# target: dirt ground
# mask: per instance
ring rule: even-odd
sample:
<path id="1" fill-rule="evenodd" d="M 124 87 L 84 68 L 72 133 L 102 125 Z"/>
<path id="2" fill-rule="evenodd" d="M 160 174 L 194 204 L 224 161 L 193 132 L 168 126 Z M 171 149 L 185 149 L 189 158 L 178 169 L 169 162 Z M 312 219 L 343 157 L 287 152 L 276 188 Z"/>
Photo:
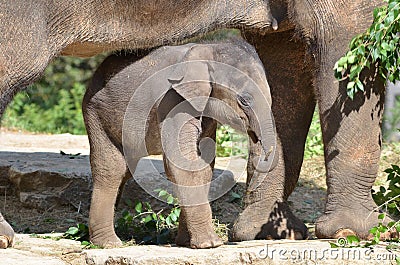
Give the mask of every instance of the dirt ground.
<path id="1" fill-rule="evenodd" d="M 45 211 L 41 211 L 34 209 L 25 208 L 13 194 L 10 190 L 0 187 L 0 210 L 10 222 L 16 231 L 20 233 L 38 233 L 65 232 L 70 226 L 74 226 L 78 223 L 87 223 L 88 212 L 77 212 L 74 207 L 65 207 L 65 209 L 48 209 Z M 325 175 L 325 171 L 323 161 L 323 157 L 318 156 L 305 160 L 303 166 L 300 178 L 294 193 L 290 196 L 289 201 L 291 207 L 295 214 L 309 226 L 312 233 L 313 224 L 318 216 L 323 212 L 326 192 Z M 79 136 L 63 135 L 63 137 L 50 135 L 42 135 L 42 137 L 32 137 L 32 133 L 27 133 L 8 131 L 0 129 L 0 147 L 10 150 L 14 149 L 19 150 L 27 148 L 26 143 L 31 143 L 28 147 L 32 149 L 38 148 L 50 150 L 58 150 L 56 145 L 62 141 L 62 146 L 67 150 L 79 150 L 88 153 L 88 147 L 87 138 L 83 136 Z M 231 223 L 240 211 L 241 207 L 240 199 L 232 202 L 232 198 L 229 194 L 213 203 L 213 211 L 217 219 L 222 223 L 228 224 Z M 393 145 L 386 145 L 383 150 L 379 174 L 376 184 L 380 185 L 385 183 L 386 176 L 383 170 L 393 164 L 400 164 L 398 152 L 399 148 Z M 238 185 L 234 188 L 236 193 L 243 193 L 243 186 Z M 126 205 L 122 205 L 115 216 L 120 216 L 122 209 L 126 208 Z M 32 139 L 37 139 L 35 144 Z"/>

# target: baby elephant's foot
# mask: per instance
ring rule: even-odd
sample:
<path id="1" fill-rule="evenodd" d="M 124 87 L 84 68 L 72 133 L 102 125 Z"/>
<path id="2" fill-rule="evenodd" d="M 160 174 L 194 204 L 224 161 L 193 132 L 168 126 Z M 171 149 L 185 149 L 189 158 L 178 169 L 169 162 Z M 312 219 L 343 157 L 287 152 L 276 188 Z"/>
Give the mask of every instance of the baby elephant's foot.
<path id="1" fill-rule="evenodd" d="M 246 207 L 235 222 L 231 231 L 231 241 L 244 241 L 258 239 L 291 239 L 300 240 L 308 238 L 308 231 L 306 226 L 296 217 L 294 215 L 285 202 L 276 202 L 271 209 L 267 209 L 261 205 L 257 205 L 253 204 Z"/>
<path id="2" fill-rule="evenodd" d="M 201 231 L 198 233 L 194 233 L 190 236 L 188 232 L 183 232 L 179 231 L 177 236 L 176 239 L 176 244 L 180 246 L 191 247 L 189 248 L 197 249 L 201 249 L 214 248 L 223 245 L 223 242 L 217 235 L 213 230 L 209 231 Z"/>

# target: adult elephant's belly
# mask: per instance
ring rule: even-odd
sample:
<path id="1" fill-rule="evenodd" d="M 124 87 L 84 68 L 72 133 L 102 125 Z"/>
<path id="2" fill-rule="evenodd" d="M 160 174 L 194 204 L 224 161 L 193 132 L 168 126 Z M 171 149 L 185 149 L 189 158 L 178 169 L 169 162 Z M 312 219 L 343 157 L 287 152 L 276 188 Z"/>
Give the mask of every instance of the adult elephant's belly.
<path id="1" fill-rule="evenodd" d="M 119 49 L 119 47 L 115 46 L 117 45 L 92 42 L 81 42 L 77 43 L 74 43 L 69 45 L 61 51 L 61 55 L 64 56 L 85 57 L 91 57 L 101 53 Z"/>

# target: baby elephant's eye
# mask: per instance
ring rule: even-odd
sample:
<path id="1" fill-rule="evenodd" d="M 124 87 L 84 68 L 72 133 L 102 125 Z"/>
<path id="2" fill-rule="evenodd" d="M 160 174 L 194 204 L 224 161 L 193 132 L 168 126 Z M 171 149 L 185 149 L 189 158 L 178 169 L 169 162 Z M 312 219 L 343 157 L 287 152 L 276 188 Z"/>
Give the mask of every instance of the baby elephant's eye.
<path id="1" fill-rule="evenodd" d="M 254 101 L 253 97 L 250 94 L 246 93 L 242 93 L 244 94 L 240 94 L 237 96 L 238 102 L 241 106 L 246 107 L 252 107 L 254 102 Z"/>

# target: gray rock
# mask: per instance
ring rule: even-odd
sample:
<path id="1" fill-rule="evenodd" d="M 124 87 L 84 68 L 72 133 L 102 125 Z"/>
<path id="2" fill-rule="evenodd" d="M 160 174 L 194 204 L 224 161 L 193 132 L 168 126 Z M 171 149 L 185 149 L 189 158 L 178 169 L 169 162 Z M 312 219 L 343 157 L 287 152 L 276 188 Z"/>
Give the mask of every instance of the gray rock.
<path id="1" fill-rule="evenodd" d="M 19 199 L 25 206 L 42 210 L 60 208 L 71 205 L 77 209 L 84 211 L 88 211 L 90 203 L 92 184 L 89 159 L 87 155 L 75 156 L 63 155 L 55 153 L 43 152 L 16 152 L 0 151 L 0 188 L 14 190 Z M 150 159 L 142 159 L 138 165 L 135 174 L 135 178 L 140 184 L 139 186 L 134 179 L 129 180 L 124 189 L 122 201 L 129 200 L 133 201 L 137 200 L 149 202 L 155 211 L 168 206 L 157 198 L 157 193 L 153 191 L 158 188 L 167 190 L 171 193 L 173 193 L 171 186 L 168 182 L 161 184 L 160 179 L 166 179 L 161 158 L 152 158 Z M 234 185 L 235 178 L 242 176 L 245 163 L 244 159 L 239 160 L 234 163 L 230 162 L 226 159 L 218 159 L 216 164 L 222 168 L 214 170 L 214 178 L 216 185 L 210 187 L 215 194 L 216 187 Z M 226 165 L 229 170 L 223 171 Z M 223 173 L 224 178 L 218 177 Z"/>
<path id="2" fill-rule="evenodd" d="M 72 205 L 76 207 L 88 208 L 90 202 L 91 188 L 91 177 L 88 156 L 81 156 L 71 159 L 67 155 L 63 155 L 55 153 L 38 153 L 4 152 L 0 152 L 0 167 L 1 179 L 10 181 L 15 187 L 16 194 L 25 206 L 41 209 L 46 209 L 66 205 Z"/>

